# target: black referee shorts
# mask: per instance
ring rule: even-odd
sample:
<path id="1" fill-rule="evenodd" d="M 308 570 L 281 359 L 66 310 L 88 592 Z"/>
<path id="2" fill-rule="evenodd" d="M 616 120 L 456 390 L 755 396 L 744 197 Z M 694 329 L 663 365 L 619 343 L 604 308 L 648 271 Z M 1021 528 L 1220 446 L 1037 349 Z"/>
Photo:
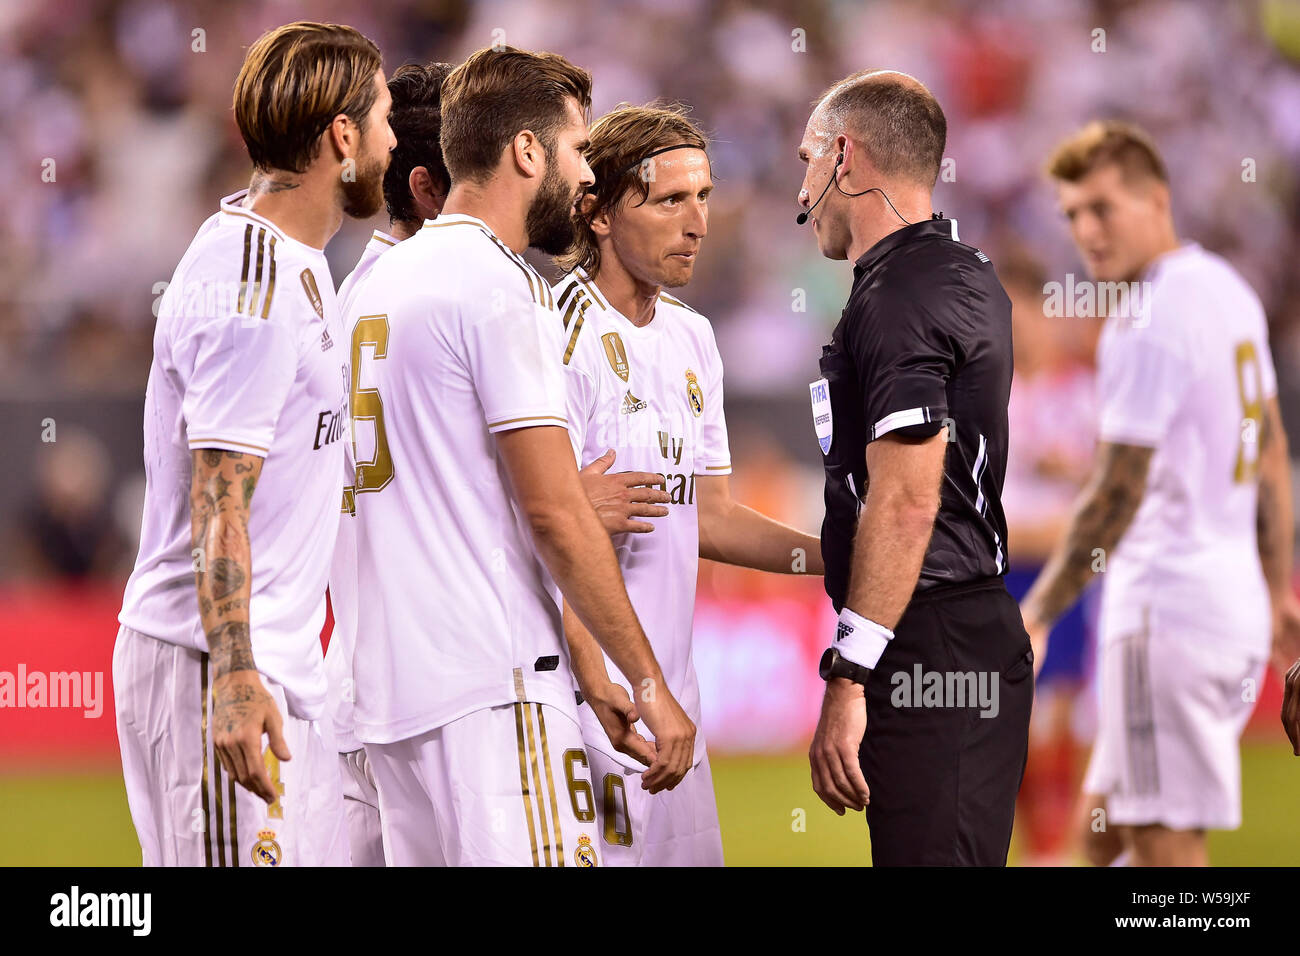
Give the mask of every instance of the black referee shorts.
<path id="1" fill-rule="evenodd" d="M 978 583 L 936 588 L 914 597 L 866 686 L 867 730 L 860 752 L 861 766 L 871 794 L 866 811 L 874 865 L 935 865 L 1002 866 L 1006 864 L 1017 794 L 1025 768 L 1033 690 L 1033 654 L 1017 605 L 999 577 Z"/>

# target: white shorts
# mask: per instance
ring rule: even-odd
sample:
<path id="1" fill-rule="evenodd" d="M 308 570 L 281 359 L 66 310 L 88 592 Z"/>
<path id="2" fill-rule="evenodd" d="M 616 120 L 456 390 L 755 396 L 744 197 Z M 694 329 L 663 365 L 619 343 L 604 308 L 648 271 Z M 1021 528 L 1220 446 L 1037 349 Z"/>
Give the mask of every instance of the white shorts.
<path id="1" fill-rule="evenodd" d="M 353 867 L 381 867 L 385 865 L 380 822 L 378 792 L 365 750 L 364 748 L 339 755 L 339 767 L 342 778 L 342 790 Z"/>
<path id="2" fill-rule="evenodd" d="M 706 755 L 673 790 L 651 794 L 641 786 L 642 769 L 631 769 L 593 747 L 590 751 L 591 771 L 603 860 L 610 866 L 724 866 L 722 842 L 709 762 Z"/>
<path id="3" fill-rule="evenodd" d="M 364 745 L 378 790 L 385 859 L 388 866 L 596 866 L 601 862 L 590 804 L 590 788 L 581 771 L 588 764 L 577 721 L 551 705 L 522 702 L 481 709 L 420 735 L 393 743 Z"/>
<path id="4" fill-rule="evenodd" d="M 1167 625 L 1102 643 L 1099 673 L 1100 700 L 1097 737 L 1084 783 L 1084 793 L 1105 797 L 1108 822 L 1123 825 L 1160 824 L 1175 830 L 1238 828 L 1241 821 L 1241 785 L 1239 739 L 1263 682 L 1266 659 L 1210 645 L 1202 635 L 1190 635 Z"/>
<path id="5" fill-rule="evenodd" d="M 113 671 L 117 724 L 128 802 L 146 866 L 208 866 L 349 865 L 349 856 L 337 757 L 331 739 L 323 738 L 320 722 L 302 720 L 288 715 L 283 688 L 263 676 L 262 682 L 277 703 L 283 718 L 283 734 L 293 759 L 281 762 L 268 753 L 267 764 L 281 797 L 271 806 L 226 775 L 214 752 L 211 732 L 211 671 L 206 653 L 154 639 L 122 626 L 114 648 Z"/>

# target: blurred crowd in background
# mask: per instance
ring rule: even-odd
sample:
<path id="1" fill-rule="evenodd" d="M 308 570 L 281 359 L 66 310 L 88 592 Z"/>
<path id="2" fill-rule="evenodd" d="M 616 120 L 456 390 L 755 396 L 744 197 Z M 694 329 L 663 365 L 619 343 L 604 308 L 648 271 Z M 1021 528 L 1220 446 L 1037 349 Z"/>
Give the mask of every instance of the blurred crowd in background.
<path id="1" fill-rule="evenodd" d="M 1267 309 L 1284 410 L 1295 449 L 1300 403 L 1300 1 L 1147 0 L 783 0 L 743 3 L 724 0 L 311 0 L 5 0 L 0 6 L 0 122 L 10 134 L 0 164 L 0 431 L 12 460 L 10 494 L 0 497 L 0 584 L 87 581 L 119 588 L 134 560 L 142 494 L 140 417 L 157 299 L 197 228 L 223 197 L 247 185 L 250 166 L 230 113 L 231 87 L 247 46 L 268 28 L 298 18 L 350 23 L 379 43 L 388 73 L 408 61 L 460 61 L 474 49 L 498 43 L 559 52 L 593 72 L 595 116 L 622 102 L 683 101 L 711 134 L 715 182 L 707 237 L 692 284 L 677 294 L 713 320 L 724 362 L 737 497 L 812 531 L 822 520 L 821 465 L 805 391 L 851 282 L 849 265 L 821 260 L 810 230 L 793 222 L 803 169 L 795 153 L 812 102 L 832 82 L 861 68 L 893 68 L 916 75 L 937 95 L 949 119 L 948 162 L 934 207 L 959 220 L 962 239 L 990 254 L 1014 303 L 1015 369 L 1006 491 L 1013 590 L 1023 589 L 1057 536 L 1088 468 L 1094 441 L 1094 352 L 1099 320 L 1044 316 L 1044 283 L 1083 273 L 1041 169 L 1054 143 L 1093 117 L 1130 118 L 1153 134 L 1169 166 L 1179 233 L 1228 258 L 1255 287 Z M 1079 761 L 1067 723 L 1087 720 L 1068 693 L 1035 709 L 1035 724 L 1049 724 L 1054 751 L 1029 765 L 1048 768 L 1052 781 L 1030 813 L 1059 820 Z M 811 584 L 705 565 L 700 590 L 706 602 L 811 595 Z M 327 250 L 337 285 L 380 220 L 346 224 Z M 1052 645 L 1077 659 L 1056 665 L 1072 689 L 1086 678 L 1086 607 L 1069 624 L 1077 638 Z M 1051 836 L 1038 840 L 1043 856 L 1060 849 Z"/>
<path id="2" fill-rule="evenodd" d="M 701 0 L 608 3 L 603 0 L 387 0 L 383 4 L 336 0 L 9 0 L 0 7 L 0 119 L 12 135 L 0 162 L 0 395 L 8 410 L 9 449 L 29 447 L 48 408 L 69 400 L 104 417 L 72 415 L 58 443 L 27 459 L 26 498 L 0 515 L 0 581 L 47 575 L 121 577 L 133 558 L 141 471 L 129 468 L 139 430 L 122 432 L 148 376 L 155 302 L 196 228 L 224 196 L 247 184 L 249 164 L 230 115 L 231 86 L 247 44 L 272 25 L 303 17 L 352 23 L 380 44 L 389 71 L 407 60 L 458 60 L 495 41 L 561 52 L 593 72 L 596 115 L 619 103 L 664 98 L 688 103 L 712 135 L 715 178 L 709 233 L 693 284 L 679 294 L 714 321 L 724 359 L 740 489 L 808 528 L 819 522 L 818 459 L 803 392 L 851 280 L 846 265 L 820 260 L 811 235 L 793 223 L 801 171 L 795 152 L 811 100 L 842 75 L 869 66 L 914 73 L 935 92 L 948 114 L 948 167 L 935 206 L 960 221 L 962 238 L 990 254 L 1016 302 L 1017 376 L 1007 500 L 1013 556 L 1032 562 L 1053 533 L 1090 453 L 1091 363 L 1097 320 L 1043 317 L 1042 284 L 1080 269 L 1041 169 L 1057 139 L 1094 115 L 1132 118 L 1151 130 L 1170 165 L 1180 231 L 1228 257 L 1256 287 L 1269 313 L 1285 408 L 1297 420 L 1294 367 L 1300 363 L 1300 69 L 1300 7 L 1286 0 L 1263 3 L 984 0 L 736 3 Z M 328 249 L 336 283 L 350 270 L 372 224 L 347 223 Z"/>

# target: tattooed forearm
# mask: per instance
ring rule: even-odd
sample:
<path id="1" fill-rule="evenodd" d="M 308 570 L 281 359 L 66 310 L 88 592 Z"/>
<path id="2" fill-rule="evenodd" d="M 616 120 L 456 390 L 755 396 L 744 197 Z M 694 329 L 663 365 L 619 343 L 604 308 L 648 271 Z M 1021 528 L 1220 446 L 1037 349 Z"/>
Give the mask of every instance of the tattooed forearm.
<path id="1" fill-rule="evenodd" d="M 206 633 L 214 677 L 220 677 L 235 671 L 257 669 L 252 655 L 248 621 L 226 621 L 218 625 Z"/>
<path id="2" fill-rule="evenodd" d="M 196 551 L 196 584 L 200 614 L 216 677 L 240 670 L 255 670 L 249 627 L 249 604 L 251 596 L 251 558 L 247 511 L 263 459 L 215 449 L 204 449 L 194 452 L 191 497 L 193 545 Z M 231 494 L 231 486 L 238 483 L 244 494 Z"/>
<path id="3" fill-rule="evenodd" d="M 1104 560 L 1121 539 L 1141 504 L 1153 449 L 1129 445 L 1102 443 L 1098 450 L 1098 463 L 1094 478 L 1085 489 L 1064 540 L 1051 557 L 1024 602 L 1044 622 L 1053 622 L 1070 607 L 1093 578 L 1098 559 Z"/>
<path id="4" fill-rule="evenodd" d="M 238 590 L 244 585 L 246 576 L 243 570 L 235 560 L 227 557 L 216 557 L 211 560 L 209 572 L 210 578 L 209 584 L 213 599 L 218 600 L 224 599 Z"/>

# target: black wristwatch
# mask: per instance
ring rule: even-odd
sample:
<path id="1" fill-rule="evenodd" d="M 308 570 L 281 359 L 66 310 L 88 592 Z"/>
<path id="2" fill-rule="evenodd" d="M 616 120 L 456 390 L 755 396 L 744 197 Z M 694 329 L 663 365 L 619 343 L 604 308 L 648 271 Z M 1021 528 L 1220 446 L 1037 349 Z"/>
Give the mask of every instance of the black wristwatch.
<path id="1" fill-rule="evenodd" d="M 832 647 L 826 650 L 820 659 L 819 668 L 819 674 L 824 681 L 828 681 L 834 678 L 846 678 L 857 683 L 865 685 L 873 670 L 854 663 L 842 657 L 836 648 Z"/>

